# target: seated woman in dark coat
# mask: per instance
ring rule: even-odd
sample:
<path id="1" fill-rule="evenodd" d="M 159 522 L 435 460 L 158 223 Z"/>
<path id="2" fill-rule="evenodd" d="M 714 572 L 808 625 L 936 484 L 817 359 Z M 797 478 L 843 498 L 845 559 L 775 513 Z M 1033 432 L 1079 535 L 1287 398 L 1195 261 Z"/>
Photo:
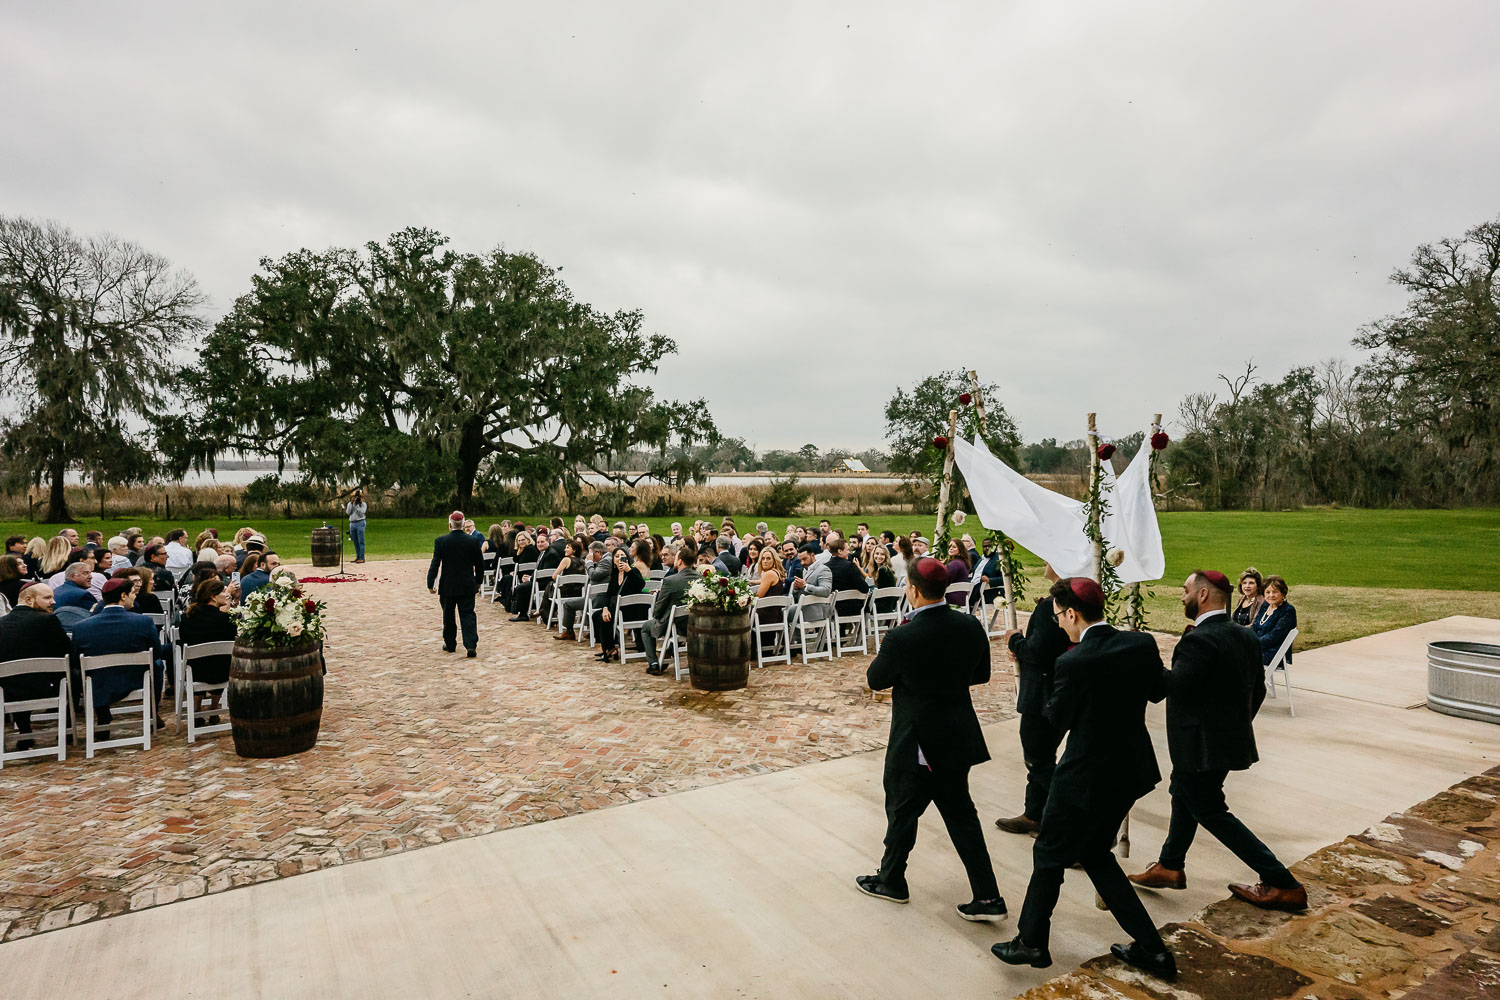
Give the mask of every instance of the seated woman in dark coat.
<path id="1" fill-rule="evenodd" d="M 232 641 L 237 637 L 237 623 L 224 611 L 230 604 L 228 588 L 217 576 L 203 580 L 195 589 L 192 600 L 186 609 L 178 629 L 181 645 L 188 646 L 211 642 Z M 223 655 L 196 659 L 192 663 L 193 679 L 196 683 L 222 684 L 228 680 L 231 656 Z M 222 691 L 209 694 L 214 700 L 210 707 L 215 710 L 221 708 Z M 201 710 L 203 695 L 195 694 L 195 710 Z M 219 724 L 215 715 L 209 718 L 208 725 Z"/>
<path id="2" fill-rule="evenodd" d="M 528 620 L 533 570 L 528 570 L 523 576 L 520 568 L 524 565 L 535 565 L 539 563 L 541 551 L 528 532 L 522 531 L 517 536 L 515 541 L 516 551 L 515 560 L 516 570 L 509 596 L 508 608 L 516 614 L 512 621 L 524 621 Z"/>
<path id="3" fill-rule="evenodd" d="M 148 565 L 133 567 L 123 567 L 115 571 L 114 576 L 134 575 L 141 581 L 131 611 L 142 614 L 161 614 L 165 613 L 159 598 L 153 592 L 155 581 L 155 575 L 152 567 Z"/>
<path id="4" fill-rule="evenodd" d="M 648 561 L 652 548 L 651 541 L 642 539 L 633 546 L 634 558 L 629 557 L 623 548 L 615 550 L 612 557 L 614 570 L 611 574 L 608 588 L 593 616 L 593 634 L 599 638 L 603 650 L 596 657 L 604 663 L 617 657 L 618 627 L 613 621 L 613 610 L 619 597 L 637 595 L 645 592 L 645 580 L 649 567 Z"/>
<path id="5" fill-rule="evenodd" d="M 1288 586 L 1282 577 L 1273 575 L 1265 579 L 1265 604 L 1257 616 L 1252 627 L 1261 641 L 1262 665 L 1269 665 L 1289 633 L 1298 626 L 1296 610 L 1287 600 Z M 1292 661 L 1292 651 L 1288 650 L 1285 660 L 1289 665 Z"/>

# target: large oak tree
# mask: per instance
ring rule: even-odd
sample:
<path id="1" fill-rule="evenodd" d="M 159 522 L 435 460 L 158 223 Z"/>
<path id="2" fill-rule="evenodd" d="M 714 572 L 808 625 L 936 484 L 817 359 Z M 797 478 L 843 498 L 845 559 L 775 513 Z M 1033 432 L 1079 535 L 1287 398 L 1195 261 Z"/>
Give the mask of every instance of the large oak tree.
<path id="1" fill-rule="evenodd" d="M 468 506 L 480 477 L 517 482 L 539 498 L 559 487 L 576 494 L 584 471 L 606 473 L 609 456 L 643 444 L 655 450 L 662 472 L 684 446 L 717 436 L 705 405 L 662 401 L 637 378 L 651 374 L 676 345 L 665 336 L 644 334 L 640 311 L 605 312 L 576 300 L 555 269 L 531 254 L 496 249 L 484 254 L 458 253 L 434 230 L 411 228 L 360 249 L 303 250 L 262 263 L 250 289 L 208 336 L 198 365 L 185 377 L 195 403 L 193 416 L 162 427 L 179 467 L 211 465 L 214 455 L 227 451 L 298 459 L 304 478 L 328 485 L 406 486 Z"/>
<path id="2" fill-rule="evenodd" d="M 157 255 L 109 235 L 81 237 L 56 223 L 0 216 L 0 365 L 5 371 L 0 390 L 17 409 L 1 427 L 8 464 L 35 484 L 49 484 L 47 522 L 71 521 L 64 490 L 66 474 L 75 469 L 96 482 L 115 483 L 144 480 L 159 471 L 145 427 L 146 419 L 165 407 L 176 406 L 173 351 L 205 326 L 200 314 L 204 299 L 193 279 Z"/>

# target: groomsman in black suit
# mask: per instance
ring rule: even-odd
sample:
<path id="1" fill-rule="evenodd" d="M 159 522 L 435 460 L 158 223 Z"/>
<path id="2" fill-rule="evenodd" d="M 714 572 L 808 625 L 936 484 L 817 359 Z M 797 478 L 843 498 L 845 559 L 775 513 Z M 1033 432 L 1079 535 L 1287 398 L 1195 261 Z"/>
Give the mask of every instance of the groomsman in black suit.
<path id="1" fill-rule="evenodd" d="M 1055 661 L 1071 644 L 1067 634 L 1056 622 L 1051 596 L 1045 596 L 1037 602 L 1024 634 L 1017 630 L 1008 631 L 1003 639 L 1018 667 L 1017 709 L 1020 715 L 1019 735 L 1027 777 L 1023 812 L 1018 816 L 996 819 L 996 826 L 1009 833 L 1030 834 L 1039 830 L 1056 764 L 1056 755 L 1063 735 L 1046 716 L 1046 706 L 1052 692 Z M 1046 578 L 1053 583 L 1059 578 L 1049 564 L 1046 568 Z"/>
<path id="2" fill-rule="evenodd" d="M 1054 584 L 1050 593 L 1057 621 L 1075 645 L 1056 660 L 1053 694 L 1047 712 L 1054 726 L 1070 735 L 1058 765 L 1033 851 L 1033 870 L 1013 941 L 994 945 L 991 952 L 1008 964 L 1048 968 L 1050 925 L 1066 869 L 1079 862 L 1113 916 L 1133 939 L 1128 945 L 1114 944 L 1110 951 L 1123 961 L 1168 980 L 1176 977 L 1175 961 L 1110 849 L 1129 808 L 1161 780 L 1144 715 L 1147 701 L 1160 701 L 1165 693 L 1164 672 L 1155 640 L 1147 634 L 1117 630 L 1103 621 L 1105 597 L 1098 583 L 1086 578 L 1069 578 Z"/>
<path id="3" fill-rule="evenodd" d="M 983 625 L 971 615 L 952 609 L 943 599 L 948 583 L 945 565 L 931 558 L 916 560 L 908 571 L 907 597 L 914 609 L 903 623 L 889 633 L 866 674 L 871 690 L 892 689 L 892 718 L 883 778 L 888 822 L 884 854 L 878 873 L 856 877 L 856 885 L 864 893 L 901 904 L 909 901 L 906 871 L 908 856 L 915 843 L 919 819 L 929 804 L 936 804 L 969 878 L 973 899 L 956 907 L 960 916 L 971 921 L 999 921 L 1006 913 L 967 782 L 970 767 L 990 759 L 968 688 L 987 683 L 990 676 L 989 642 Z"/>
<path id="4" fill-rule="evenodd" d="M 1229 890 L 1240 898 L 1262 908 L 1298 911 L 1307 908 L 1307 891 L 1261 840 L 1227 809 L 1223 786 L 1230 771 L 1247 769 L 1258 760 L 1252 721 L 1267 694 L 1258 638 L 1250 629 L 1234 623 L 1226 611 L 1233 586 L 1222 572 L 1198 570 L 1185 580 L 1182 598 L 1185 615 L 1193 621 L 1174 650 L 1167 682 L 1166 716 L 1168 743 L 1172 762 L 1170 827 L 1157 862 L 1130 881 L 1150 889 L 1186 889 L 1185 858 L 1200 824 L 1260 877 L 1258 885 L 1232 884 Z"/>
<path id="5" fill-rule="evenodd" d="M 427 580 L 429 591 L 439 595 L 443 613 L 443 647 L 446 652 L 454 652 L 459 631 L 455 616 L 461 621 L 463 638 L 468 658 L 477 657 L 477 627 L 474 604 L 484 573 L 482 543 L 463 531 L 464 515 L 456 510 L 450 515 L 447 534 L 435 539 Z"/>

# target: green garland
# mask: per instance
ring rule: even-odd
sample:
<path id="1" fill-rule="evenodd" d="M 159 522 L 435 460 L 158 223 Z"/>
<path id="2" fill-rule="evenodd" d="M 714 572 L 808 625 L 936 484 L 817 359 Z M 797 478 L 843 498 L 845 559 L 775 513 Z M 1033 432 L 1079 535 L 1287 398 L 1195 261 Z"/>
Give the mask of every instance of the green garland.
<path id="1" fill-rule="evenodd" d="M 1084 507 L 1086 537 L 1104 552 L 1104 540 L 1099 527 L 1109 510 L 1108 497 L 1109 488 L 1104 485 L 1104 476 L 1091 477 Z M 1105 620 L 1112 625 L 1120 626 L 1125 609 L 1122 584 L 1118 575 L 1106 559 L 1101 559 L 1099 567 L 1099 584 L 1105 595 Z"/>

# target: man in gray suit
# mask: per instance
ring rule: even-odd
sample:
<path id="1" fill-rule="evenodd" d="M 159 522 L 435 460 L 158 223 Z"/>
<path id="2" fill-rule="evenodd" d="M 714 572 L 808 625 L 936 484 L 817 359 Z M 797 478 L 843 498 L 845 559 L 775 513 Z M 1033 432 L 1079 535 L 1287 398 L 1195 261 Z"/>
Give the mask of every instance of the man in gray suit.
<path id="1" fill-rule="evenodd" d="M 799 603 L 798 613 L 808 622 L 822 621 L 829 617 L 831 605 L 817 604 L 801 609 L 800 601 L 803 596 L 828 597 L 833 593 L 832 573 L 827 561 L 817 562 L 819 547 L 816 543 L 807 543 L 800 548 L 798 554 L 803 570 L 803 575 L 792 580 L 792 593 Z M 826 632 L 819 645 L 827 638 Z"/>
<path id="2" fill-rule="evenodd" d="M 697 557 L 696 548 L 691 539 L 685 539 L 676 552 L 675 572 L 665 578 L 656 593 L 651 616 L 642 628 L 640 633 L 648 661 L 647 674 L 660 675 L 665 672 L 658 659 L 657 644 L 666 633 L 674 609 L 681 603 L 688 588 L 702 577 L 695 566 Z"/>
<path id="3" fill-rule="evenodd" d="M 562 618 L 563 632 L 554 638 L 561 641 L 577 641 L 574 625 L 578 613 L 582 611 L 584 605 L 588 587 L 597 584 L 607 584 L 612 571 L 612 562 L 605 558 L 606 546 L 604 542 L 594 541 L 588 546 L 588 556 L 584 565 L 586 580 L 585 591 L 577 596 L 564 599 Z"/>

